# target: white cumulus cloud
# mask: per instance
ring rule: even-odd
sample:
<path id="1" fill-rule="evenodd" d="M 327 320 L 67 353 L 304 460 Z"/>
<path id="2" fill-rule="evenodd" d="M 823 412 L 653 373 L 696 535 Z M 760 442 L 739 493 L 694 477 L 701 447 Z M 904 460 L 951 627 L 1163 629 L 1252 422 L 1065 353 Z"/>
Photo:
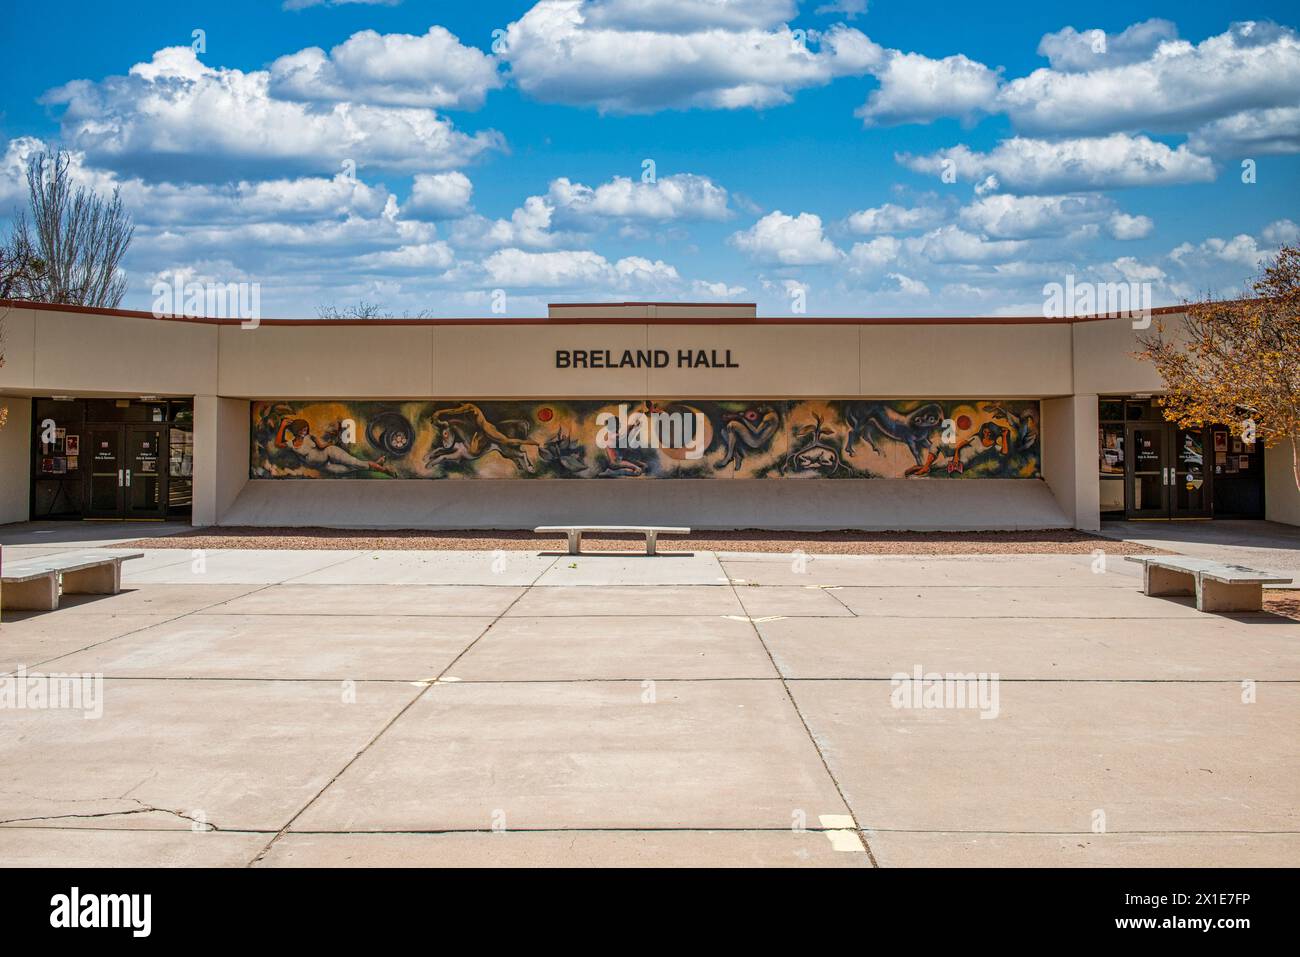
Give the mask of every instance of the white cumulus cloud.
<path id="1" fill-rule="evenodd" d="M 269 92 L 272 97 L 304 101 L 364 103 L 392 106 L 475 109 L 481 106 L 488 92 L 503 85 L 495 58 L 461 42 L 445 28 L 434 25 L 423 35 L 381 34 L 373 30 L 360 31 L 327 52 L 316 46 L 277 58 L 270 66 Z"/>
<path id="2" fill-rule="evenodd" d="M 835 261 L 843 255 L 824 234 L 822 220 L 818 215 L 804 212 L 792 217 L 777 209 L 763 217 L 752 228 L 733 233 L 729 240 L 731 244 L 757 261 L 787 266 L 827 264 Z"/>

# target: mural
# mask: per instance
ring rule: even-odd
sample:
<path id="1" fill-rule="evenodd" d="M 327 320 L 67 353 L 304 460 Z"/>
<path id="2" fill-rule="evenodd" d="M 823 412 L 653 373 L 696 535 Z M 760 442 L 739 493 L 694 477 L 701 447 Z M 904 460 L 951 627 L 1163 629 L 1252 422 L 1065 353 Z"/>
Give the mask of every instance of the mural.
<path id="1" fill-rule="evenodd" d="M 1035 401 L 951 400 L 791 400 L 769 401 L 614 400 L 453 402 L 420 400 L 405 402 L 327 401 L 252 403 L 250 477 L 294 479 L 621 478 L 822 478 L 845 479 L 910 478 L 1037 478 L 1040 474 L 1039 404 Z"/>

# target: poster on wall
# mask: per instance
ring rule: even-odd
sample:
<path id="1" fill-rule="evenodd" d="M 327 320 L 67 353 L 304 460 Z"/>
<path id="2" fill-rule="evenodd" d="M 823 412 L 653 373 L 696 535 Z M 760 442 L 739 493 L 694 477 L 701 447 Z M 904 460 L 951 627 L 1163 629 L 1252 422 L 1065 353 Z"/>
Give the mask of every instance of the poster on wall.
<path id="1" fill-rule="evenodd" d="M 903 479 L 1038 478 L 1041 468 L 1039 403 L 1032 400 L 794 400 L 762 401 L 666 400 L 482 401 L 478 402 L 262 401 L 252 403 L 250 477 L 265 479 L 467 479 L 760 478 Z"/>

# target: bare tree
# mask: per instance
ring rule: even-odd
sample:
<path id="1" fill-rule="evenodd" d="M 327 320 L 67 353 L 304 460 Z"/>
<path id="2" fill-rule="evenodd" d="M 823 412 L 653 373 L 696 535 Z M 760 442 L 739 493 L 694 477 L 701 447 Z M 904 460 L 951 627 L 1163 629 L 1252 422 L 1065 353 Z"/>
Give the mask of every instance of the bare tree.
<path id="1" fill-rule="evenodd" d="M 12 298 L 110 308 L 118 306 L 126 292 L 127 279 L 119 267 L 134 234 L 133 220 L 123 207 L 118 189 L 108 199 L 84 186 L 74 186 L 70 173 L 70 156 L 62 150 L 52 154 L 38 153 L 29 158 L 27 172 L 31 216 L 19 214 L 9 252 L 27 257 Z"/>
<path id="2" fill-rule="evenodd" d="M 358 303 L 340 308 L 332 304 L 317 306 L 318 317 L 325 320 L 348 321 L 390 319 L 429 319 L 431 315 L 426 309 L 413 313 L 408 311 L 399 316 L 374 303 L 361 299 Z"/>

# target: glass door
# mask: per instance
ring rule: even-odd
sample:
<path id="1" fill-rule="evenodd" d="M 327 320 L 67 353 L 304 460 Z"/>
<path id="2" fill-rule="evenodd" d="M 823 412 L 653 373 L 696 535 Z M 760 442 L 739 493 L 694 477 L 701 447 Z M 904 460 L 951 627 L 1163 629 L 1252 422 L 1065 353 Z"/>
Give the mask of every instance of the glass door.
<path id="1" fill-rule="evenodd" d="M 1128 493 L 1125 513 L 1126 519 L 1168 518 L 1170 505 L 1170 472 L 1169 429 L 1163 424 L 1129 424 L 1127 428 L 1125 445 L 1127 450 L 1125 465 Z"/>
<path id="2" fill-rule="evenodd" d="M 1180 428 L 1172 430 L 1174 479 L 1171 489 L 1171 518 L 1209 518 L 1212 513 L 1212 480 L 1206 467 L 1207 445 L 1207 430 L 1200 428 L 1187 429 Z"/>
<path id="3" fill-rule="evenodd" d="M 165 476 L 166 460 L 162 457 L 165 432 L 163 426 L 133 426 L 126 426 L 127 446 L 128 451 L 124 474 L 126 507 L 124 518 L 161 518 L 165 516 L 167 503 L 163 491 Z"/>
<path id="4" fill-rule="evenodd" d="M 125 474 L 124 431 L 121 426 L 92 427 L 87 430 L 88 448 L 84 449 L 82 455 L 89 453 L 89 469 L 86 470 L 88 489 L 85 512 L 86 517 L 116 518 L 121 517 L 125 498 Z"/>

